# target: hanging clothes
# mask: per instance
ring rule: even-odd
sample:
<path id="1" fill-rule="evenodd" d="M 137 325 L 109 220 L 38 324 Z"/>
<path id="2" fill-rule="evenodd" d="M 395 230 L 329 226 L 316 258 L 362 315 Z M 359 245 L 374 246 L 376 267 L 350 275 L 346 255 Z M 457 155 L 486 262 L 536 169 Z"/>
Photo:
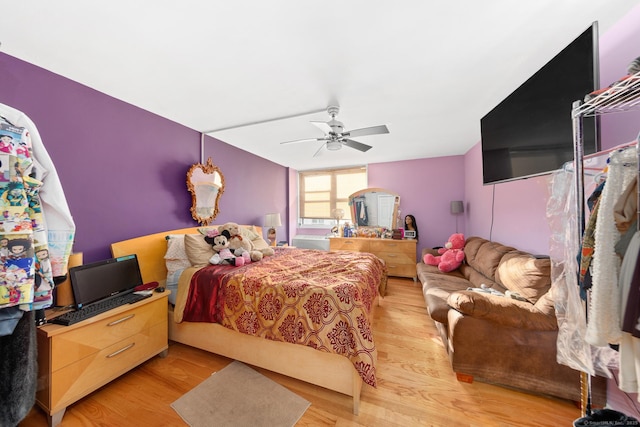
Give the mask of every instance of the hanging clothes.
<path id="1" fill-rule="evenodd" d="M 620 293 L 618 286 L 621 259 L 616 253 L 615 248 L 622 235 L 616 226 L 614 211 L 615 205 L 628 187 L 637 176 L 637 150 L 635 146 L 611 152 L 609 159 L 609 168 L 607 182 L 602 193 L 595 231 L 595 246 L 592 264 L 592 281 L 591 298 L 589 306 L 589 318 L 585 338 L 589 344 L 600 347 L 605 347 L 611 344 L 619 344 L 621 338 L 620 317 Z"/>
<path id="2" fill-rule="evenodd" d="M 35 242 L 46 250 L 46 239 L 45 230 L 39 225 L 42 221 L 42 214 L 39 201 L 38 191 L 42 183 L 30 176 L 33 167 L 32 154 L 29 132 L 24 128 L 6 122 L 0 124 L 0 295 L 0 309 L 21 305 L 29 308 L 41 301 L 45 302 L 50 299 L 53 287 L 53 278 L 49 275 L 45 283 L 36 291 L 34 272 Z"/>
<path id="3" fill-rule="evenodd" d="M 581 245 L 580 258 L 579 283 L 582 299 L 587 300 L 586 296 L 587 290 L 591 288 L 591 278 L 590 267 L 595 247 L 595 230 L 600 198 L 606 181 L 600 184 L 587 200 L 587 204 L 591 212 L 587 224 L 585 228 Z"/>
<path id="4" fill-rule="evenodd" d="M 587 343 L 584 338 L 586 331 L 586 313 L 579 283 L 579 269 L 581 241 L 578 237 L 578 225 L 581 220 L 576 213 L 576 197 L 575 174 L 572 163 L 567 163 L 563 169 L 556 171 L 551 175 L 548 201 L 546 211 L 550 231 L 551 287 L 558 326 L 557 351 L 557 362 L 576 370 L 594 375 L 611 377 L 611 369 L 616 368 L 618 364 L 618 354 L 609 347 L 594 347 Z M 606 152 L 585 159 L 583 163 L 585 170 L 585 193 L 594 195 L 599 192 L 598 188 L 602 183 L 602 171 L 606 168 L 608 156 Z M 596 211 L 595 199 L 589 202 Z"/>
<path id="5" fill-rule="evenodd" d="M 622 313 L 620 327 L 622 331 L 619 348 L 620 358 L 619 376 L 620 380 L 619 387 L 622 391 L 633 393 L 640 393 L 640 266 L 637 262 L 640 251 L 640 232 L 635 231 L 629 243 L 621 266 L 619 283 L 621 298 L 620 309 Z"/>
<path id="6" fill-rule="evenodd" d="M 36 301 L 22 308 L 28 310 L 43 308 L 52 305 L 52 298 L 51 291 L 45 288 L 52 286 L 48 278 L 64 277 L 67 273 L 69 257 L 75 234 L 75 224 L 71 215 L 64 192 L 55 167 L 44 145 L 37 128 L 32 120 L 24 113 L 14 108 L 0 103 L 0 117 L 15 127 L 25 129 L 26 135 L 25 142 L 29 142 L 31 146 L 31 164 L 29 173 L 25 175 L 25 190 L 35 196 L 33 204 L 29 208 L 36 221 L 33 225 L 36 233 L 35 239 L 37 244 L 33 249 L 34 289 L 37 281 L 39 286 L 43 286 Z M 15 148 L 19 155 L 24 149 L 21 145 Z M 0 246 L 0 253 L 5 250 Z"/>
<path id="7" fill-rule="evenodd" d="M 52 304 L 53 278 L 67 274 L 68 259 L 75 232 L 75 226 L 55 168 L 43 144 L 35 124 L 22 112 L 0 103 L 0 136 L 0 155 L 0 308 L 0 324 L 0 352 L 2 359 L 0 366 L 0 426 L 17 425 L 28 413 L 35 402 L 37 379 L 36 314 Z"/>
<path id="8" fill-rule="evenodd" d="M 36 398 L 37 380 L 38 371 L 36 330 L 34 312 L 21 312 L 23 313 L 12 334 L 0 337 L 0 353 L 2 357 L 2 363 L 0 363 L 0 398 L 2 402 L 0 406 L 0 426 L 17 426 L 27 415 L 35 403 Z"/>

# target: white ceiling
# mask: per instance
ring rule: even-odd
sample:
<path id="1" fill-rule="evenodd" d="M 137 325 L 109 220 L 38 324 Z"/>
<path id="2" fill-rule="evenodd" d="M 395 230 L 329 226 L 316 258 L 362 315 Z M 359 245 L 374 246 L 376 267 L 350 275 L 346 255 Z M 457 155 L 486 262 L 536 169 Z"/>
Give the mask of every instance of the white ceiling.
<path id="1" fill-rule="evenodd" d="M 235 129 L 212 133 L 217 138 L 285 166 L 300 170 L 463 154 L 480 140 L 479 119 L 595 21 L 599 21 L 601 35 L 640 1 L 620 0 L 460 0 L 456 1 L 400 0 L 391 1 L 373 0 L 223 0 L 113 0 L 106 2 L 79 0 L 24 0 L 3 2 L 3 21 L 0 31 L 1 51 L 39 66 L 201 132 L 239 126 Z M 345 130 L 387 124 L 391 134 L 353 138 L 374 147 L 365 154 L 347 147 L 313 158 L 320 142 L 283 145 L 279 142 L 324 135 L 309 120 L 329 120 L 325 107 L 338 103 Z"/>

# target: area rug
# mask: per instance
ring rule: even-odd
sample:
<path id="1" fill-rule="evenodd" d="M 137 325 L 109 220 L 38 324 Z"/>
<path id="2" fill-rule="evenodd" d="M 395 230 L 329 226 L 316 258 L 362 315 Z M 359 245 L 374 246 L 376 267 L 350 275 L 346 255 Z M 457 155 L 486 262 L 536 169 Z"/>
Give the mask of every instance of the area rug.
<path id="1" fill-rule="evenodd" d="M 193 427 L 210 426 L 256 427 L 261 426 L 294 426 L 310 405 L 309 402 L 241 362 L 235 361 L 214 374 L 170 405 L 179 414 L 186 423 Z"/>

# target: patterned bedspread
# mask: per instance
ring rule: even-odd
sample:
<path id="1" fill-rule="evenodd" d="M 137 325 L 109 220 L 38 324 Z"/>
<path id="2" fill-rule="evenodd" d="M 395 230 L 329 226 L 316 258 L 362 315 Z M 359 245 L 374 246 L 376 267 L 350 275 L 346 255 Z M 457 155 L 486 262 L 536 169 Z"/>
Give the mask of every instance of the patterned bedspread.
<path id="1" fill-rule="evenodd" d="M 333 252 L 291 248 L 277 248 L 276 254 L 243 267 L 211 266 L 184 272 L 191 275 L 190 279 L 181 278 L 180 286 L 189 286 L 188 292 L 178 289 L 178 295 L 184 294 L 184 304 L 176 303 L 177 321 L 215 321 L 232 330 L 264 338 L 309 346 L 318 350 L 343 355 L 351 360 L 365 383 L 376 386 L 375 364 L 377 353 L 372 334 L 371 319 L 372 307 L 380 289 L 386 289 L 387 273 L 384 263 L 372 254 L 342 251 Z"/>

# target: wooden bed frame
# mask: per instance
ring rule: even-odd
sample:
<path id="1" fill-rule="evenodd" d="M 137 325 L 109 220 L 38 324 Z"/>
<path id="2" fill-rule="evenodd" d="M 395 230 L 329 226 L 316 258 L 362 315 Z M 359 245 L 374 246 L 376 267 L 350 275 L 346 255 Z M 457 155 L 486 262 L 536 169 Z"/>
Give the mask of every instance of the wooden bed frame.
<path id="1" fill-rule="evenodd" d="M 359 411 L 360 397 L 363 381 L 350 360 L 344 356 L 320 351 L 305 346 L 284 342 L 273 341 L 236 332 L 214 323 L 190 322 L 175 323 L 171 305 L 168 312 L 169 339 L 281 374 L 351 396 L 353 400 L 353 413 L 357 415 Z M 167 247 L 166 236 L 170 234 L 196 234 L 199 227 L 193 227 L 152 234 L 111 244 L 111 251 L 114 257 L 132 254 L 137 254 L 144 283 L 156 281 L 162 284 L 166 282 L 167 271 L 164 258 Z M 256 228 L 262 236 L 261 226 Z"/>

